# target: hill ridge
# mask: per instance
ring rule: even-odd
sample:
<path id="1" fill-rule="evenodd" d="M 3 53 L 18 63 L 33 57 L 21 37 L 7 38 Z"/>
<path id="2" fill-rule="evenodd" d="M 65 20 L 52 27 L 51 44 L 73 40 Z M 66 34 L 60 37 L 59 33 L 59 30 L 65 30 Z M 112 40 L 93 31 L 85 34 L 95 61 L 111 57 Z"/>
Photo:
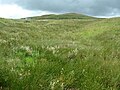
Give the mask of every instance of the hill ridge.
<path id="1" fill-rule="evenodd" d="M 24 18 L 22 19 L 35 19 L 33 20 L 40 19 L 94 19 L 95 17 L 90 16 L 82 14 L 76 13 L 67 13 L 63 14 L 50 14 L 39 16 L 30 17 Z"/>

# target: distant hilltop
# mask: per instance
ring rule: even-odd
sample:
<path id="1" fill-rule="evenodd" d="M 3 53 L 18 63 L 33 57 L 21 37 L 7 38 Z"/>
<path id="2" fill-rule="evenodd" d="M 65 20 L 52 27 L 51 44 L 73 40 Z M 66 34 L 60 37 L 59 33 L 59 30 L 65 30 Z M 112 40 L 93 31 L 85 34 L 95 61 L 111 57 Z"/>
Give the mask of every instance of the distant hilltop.
<path id="1" fill-rule="evenodd" d="M 64 14 L 58 14 L 60 15 L 52 14 L 40 16 L 37 16 L 24 18 L 22 19 L 31 19 L 35 20 L 44 19 L 94 19 L 95 17 L 85 15 L 76 13 L 68 13 Z"/>

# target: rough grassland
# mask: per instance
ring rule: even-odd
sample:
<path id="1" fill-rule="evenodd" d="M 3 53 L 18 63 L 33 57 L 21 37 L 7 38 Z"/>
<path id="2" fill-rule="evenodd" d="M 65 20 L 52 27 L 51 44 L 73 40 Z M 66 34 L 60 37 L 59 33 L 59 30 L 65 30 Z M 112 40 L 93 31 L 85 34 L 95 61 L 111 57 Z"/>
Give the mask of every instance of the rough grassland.
<path id="1" fill-rule="evenodd" d="M 14 20 L 0 19 L 0 89 L 3 90 L 120 90 L 120 18 L 104 19 L 96 19 L 90 18 L 92 19 L 68 19 L 56 20 L 52 19 L 48 20 L 23 20 L 25 19 L 18 20 Z"/>

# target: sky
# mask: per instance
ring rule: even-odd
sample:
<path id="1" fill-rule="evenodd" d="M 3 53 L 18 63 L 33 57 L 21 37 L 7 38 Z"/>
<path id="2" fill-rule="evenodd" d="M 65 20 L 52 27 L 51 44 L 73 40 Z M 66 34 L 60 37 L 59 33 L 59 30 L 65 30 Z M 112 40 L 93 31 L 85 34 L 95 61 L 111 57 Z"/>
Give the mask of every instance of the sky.
<path id="1" fill-rule="evenodd" d="M 120 16 L 120 0 L 0 0 L 0 17 L 9 18 L 20 18 L 34 16 L 38 16 L 48 14 L 52 14 L 69 13 L 80 13 L 92 16 L 103 17 L 113 17 Z"/>

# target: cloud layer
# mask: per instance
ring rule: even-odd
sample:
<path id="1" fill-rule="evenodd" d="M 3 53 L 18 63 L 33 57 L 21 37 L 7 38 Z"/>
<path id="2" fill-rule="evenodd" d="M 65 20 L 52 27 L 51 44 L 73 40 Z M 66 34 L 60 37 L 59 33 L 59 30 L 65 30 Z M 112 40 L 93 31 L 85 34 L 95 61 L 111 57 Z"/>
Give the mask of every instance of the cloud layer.
<path id="1" fill-rule="evenodd" d="M 48 14 L 50 14 L 50 12 L 42 11 L 35 11 L 24 9 L 21 7 L 15 4 L 0 4 L 0 17 L 7 18 L 14 18 L 14 19 L 27 17 L 34 16 L 38 16 Z"/>
<path id="2" fill-rule="evenodd" d="M 116 15 L 120 15 L 120 0 L 0 0 L 0 3 L 5 4 L 13 4 L 13 3 L 18 5 L 22 7 L 23 8 L 30 10 L 39 11 L 39 10 L 53 12 L 58 13 L 71 12 L 75 12 L 82 13 L 95 16 L 107 16 L 111 15 L 112 16 Z"/>

